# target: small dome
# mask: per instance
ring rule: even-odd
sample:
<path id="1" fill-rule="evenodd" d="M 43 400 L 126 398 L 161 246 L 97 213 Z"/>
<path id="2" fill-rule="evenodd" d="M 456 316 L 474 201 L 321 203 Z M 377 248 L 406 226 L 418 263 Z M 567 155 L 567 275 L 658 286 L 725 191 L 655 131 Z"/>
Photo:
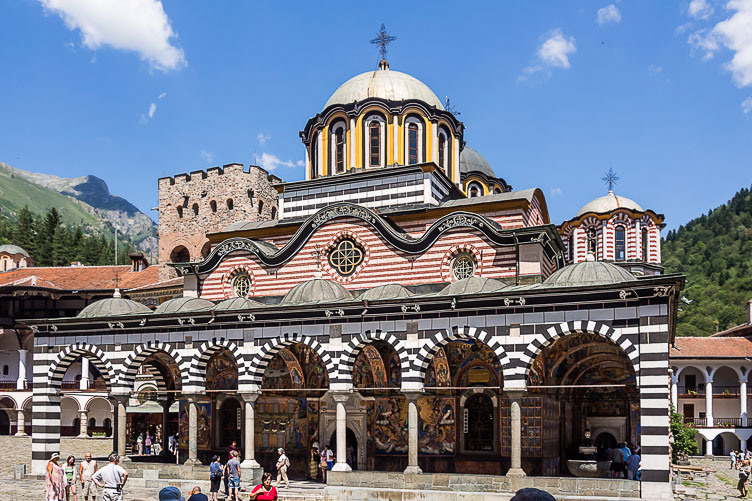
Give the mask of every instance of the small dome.
<path id="1" fill-rule="evenodd" d="M 334 301 L 346 299 L 352 299 L 350 292 L 341 285 L 333 281 L 322 279 L 313 279 L 301 283 L 293 287 L 284 297 L 279 305 L 293 305 Z"/>
<path id="2" fill-rule="evenodd" d="M 0 253 L 4 252 L 13 255 L 20 254 L 26 257 L 30 257 L 27 251 L 20 247 L 12 244 L 6 245 L 0 245 Z"/>
<path id="3" fill-rule="evenodd" d="M 591 212 L 600 214 L 603 213 L 608 213 L 616 209 L 622 208 L 636 211 L 643 212 L 643 208 L 639 204 L 628 198 L 620 196 L 616 196 L 612 190 L 607 195 L 594 199 L 583 207 L 577 214 L 578 217 L 584 214 Z"/>
<path id="4" fill-rule="evenodd" d="M 364 292 L 358 299 L 369 301 L 385 299 L 394 299 L 410 297 L 414 294 L 400 284 L 387 284 L 372 288 Z"/>
<path id="5" fill-rule="evenodd" d="M 451 296 L 457 295 L 478 293 L 495 291 L 503 288 L 507 286 L 504 282 L 494 279 L 475 276 L 456 281 L 452 283 L 439 292 L 438 295 Z"/>
<path id="6" fill-rule="evenodd" d="M 440 110 L 444 109 L 442 103 L 431 89 L 421 81 L 405 73 L 389 70 L 387 66 L 374 71 L 369 71 L 355 76 L 343 83 L 331 96 L 325 104 L 324 109 L 336 104 L 347 104 L 375 97 L 393 101 L 402 101 L 416 99 L 424 102 L 430 106 L 434 106 Z"/>
<path id="7" fill-rule="evenodd" d="M 180 297 L 163 302 L 154 312 L 155 314 L 170 313 L 206 311 L 212 309 L 215 305 L 210 301 L 204 299 L 192 297 Z"/>
<path id="8" fill-rule="evenodd" d="M 123 315 L 151 314 L 151 310 L 143 304 L 135 301 L 119 297 L 113 297 L 100 300 L 90 304 L 83 309 L 77 316 L 77 318 L 96 318 Z"/>
<path id="9" fill-rule="evenodd" d="M 214 308 L 215 311 L 224 311 L 241 310 L 258 306 L 262 306 L 262 304 L 256 301 L 247 298 L 236 297 L 224 300 L 217 304 Z"/>
<path id="10" fill-rule="evenodd" d="M 461 174 L 473 172 L 479 172 L 490 178 L 495 178 L 497 177 L 487 160 L 475 150 L 467 146 L 460 152 L 460 170 Z"/>
<path id="11" fill-rule="evenodd" d="M 603 285 L 638 280 L 632 274 L 625 269 L 617 265 L 611 263 L 598 261 L 587 261 L 569 265 L 558 270 L 548 277 L 544 282 L 544 286 L 561 287 L 581 286 L 596 285 Z"/>

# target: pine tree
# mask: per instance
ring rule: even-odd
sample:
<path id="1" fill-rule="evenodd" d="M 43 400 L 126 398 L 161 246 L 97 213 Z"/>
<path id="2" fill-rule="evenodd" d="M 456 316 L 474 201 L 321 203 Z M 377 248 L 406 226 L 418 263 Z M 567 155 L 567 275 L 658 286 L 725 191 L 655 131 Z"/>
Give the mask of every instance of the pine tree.
<path id="1" fill-rule="evenodd" d="M 26 250 L 32 257 L 36 257 L 36 253 L 34 223 L 34 218 L 27 205 L 19 212 L 12 238 L 14 244 Z"/>

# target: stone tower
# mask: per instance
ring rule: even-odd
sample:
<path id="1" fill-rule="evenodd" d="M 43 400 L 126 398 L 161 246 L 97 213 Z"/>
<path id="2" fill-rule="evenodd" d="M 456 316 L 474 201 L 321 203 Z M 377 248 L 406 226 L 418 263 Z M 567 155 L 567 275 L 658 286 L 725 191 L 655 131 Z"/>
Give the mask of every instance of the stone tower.
<path id="1" fill-rule="evenodd" d="M 222 230 L 235 221 L 252 221 L 277 219 L 277 192 L 271 185 L 282 181 L 258 166 L 249 166 L 246 171 L 242 164 L 235 163 L 200 171 L 194 171 L 189 174 L 180 174 L 159 179 L 159 248 L 160 280 L 172 279 L 176 274 L 164 263 L 175 262 L 200 261 L 209 254 L 211 247 L 206 234 Z"/>

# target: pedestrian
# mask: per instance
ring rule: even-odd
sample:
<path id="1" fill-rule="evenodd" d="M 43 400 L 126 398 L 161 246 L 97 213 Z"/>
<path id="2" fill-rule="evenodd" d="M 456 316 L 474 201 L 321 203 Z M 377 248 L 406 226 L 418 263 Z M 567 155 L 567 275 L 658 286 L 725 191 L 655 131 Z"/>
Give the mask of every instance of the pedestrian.
<path id="1" fill-rule="evenodd" d="M 152 439 L 151 435 L 147 431 L 144 442 L 145 446 L 145 453 L 146 455 L 150 455 L 151 453 Z"/>
<path id="2" fill-rule="evenodd" d="M 610 465 L 610 470 L 612 478 L 626 478 L 626 471 L 624 466 L 625 458 L 624 443 L 619 443 L 616 448 L 611 450 L 611 455 L 612 461 Z"/>
<path id="3" fill-rule="evenodd" d="M 278 451 L 279 457 L 276 465 L 277 473 L 278 471 L 277 478 L 276 487 L 279 488 L 280 480 L 285 480 L 286 488 L 290 488 L 289 481 L 287 474 L 287 471 L 290 466 L 290 462 L 283 448 L 278 448 L 277 453 Z"/>
<path id="4" fill-rule="evenodd" d="M 139 433 L 139 434 L 137 438 L 137 447 L 138 455 L 143 455 L 144 453 L 144 440 L 143 433 Z"/>
<path id="5" fill-rule="evenodd" d="M 731 464 L 730 469 L 735 469 L 736 467 L 736 454 L 734 450 L 732 449 L 729 455 Z"/>
<path id="6" fill-rule="evenodd" d="M 739 490 L 741 497 L 746 497 L 748 492 L 746 485 L 746 483 L 749 478 L 749 461 L 745 459 L 742 463 L 742 468 L 739 473 L 739 478 L 737 488 Z"/>
<path id="7" fill-rule="evenodd" d="M 119 456 L 114 453 L 109 456 L 109 464 L 100 469 L 92 476 L 92 480 L 98 487 L 102 488 L 102 497 L 103 501 L 121 501 L 123 497 L 123 488 L 127 481 L 128 473 L 119 464 Z"/>
<path id="8" fill-rule="evenodd" d="M 641 458 L 640 451 L 635 449 L 635 452 L 628 457 L 626 465 L 628 479 L 633 480 L 639 480 L 639 470 Z"/>
<path id="9" fill-rule="evenodd" d="M 81 463 L 79 467 L 79 476 L 81 483 L 83 501 L 88 501 L 89 497 L 94 501 L 96 500 L 96 486 L 91 479 L 92 475 L 97 472 L 97 462 L 92 459 L 91 453 L 87 452 L 85 455 L 85 459 Z"/>
<path id="10" fill-rule="evenodd" d="M 178 488 L 173 486 L 169 486 L 160 490 L 159 495 L 159 501 L 185 501 L 185 499 Z"/>
<path id="11" fill-rule="evenodd" d="M 73 493 L 73 501 L 77 501 L 77 482 L 79 478 L 75 463 L 75 456 L 71 455 L 67 458 L 64 469 L 65 481 L 65 493 L 66 501 L 70 501 L 70 494 Z"/>
<path id="12" fill-rule="evenodd" d="M 60 457 L 59 453 L 53 453 L 51 456 L 47 466 L 46 485 L 46 496 L 45 501 L 63 501 L 65 489 L 64 474 L 62 467 L 58 463 Z"/>
<path id="13" fill-rule="evenodd" d="M 334 465 L 335 457 L 334 453 L 331 447 L 327 446 L 326 456 L 327 470 L 331 471 Z"/>
<path id="14" fill-rule="evenodd" d="M 201 488 L 199 486 L 195 486 L 191 491 L 188 498 L 186 498 L 186 501 L 209 501 L 206 495 L 201 492 Z"/>
<path id="15" fill-rule="evenodd" d="M 328 467 L 326 458 L 327 456 L 328 447 L 326 444 L 320 454 L 321 457 L 320 466 L 322 477 L 322 481 L 326 484 Z"/>
<path id="16" fill-rule="evenodd" d="M 228 460 L 232 459 L 232 452 L 234 451 L 238 451 L 236 452 L 240 453 L 240 451 L 237 445 L 237 441 L 233 440 L 229 446 L 228 447 Z"/>
<path id="17" fill-rule="evenodd" d="M 218 501 L 218 493 L 222 479 L 223 475 L 223 467 L 221 463 L 218 455 L 214 455 L 211 462 L 210 467 L 210 491 L 209 496 L 212 501 Z"/>
<path id="18" fill-rule="evenodd" d="M 241 479 L 240 464 L 238 460 L 238 452 L 233 450 L 232 459 L 230 459 L 225 467 L 228 473 L 228 480 L 230 492 L 228 497 L 234 497 L 235 501 L 238 501 L 240 497 L 239 492 Z"/>
<path id="19" fill-rule="evenodd" d="M 262 476 L 261 484 L 257 485 L 250 494 L 250 501 L 275 501 L 278 499 L 278 495 L 276 487 L 272 486 L 271 473 L 265 472 Z"/>
<path id="20" fill-rule="evenodd" d="M 517 491 L 515 495 L 510 501 L 556 501 L 554 497 L 550 494 L 546 492 L 536 488 L 524 488 Z"/>
<path id="21" fill-rule="evenodd" d="M 316 481 L 318 478 L 318 474 L 320 462 L 320 455 L 318 449 L 318 445 L 314 444 L 311 450 L 311 456 L 309 466 L 309 476 L 311 480 Z"/>

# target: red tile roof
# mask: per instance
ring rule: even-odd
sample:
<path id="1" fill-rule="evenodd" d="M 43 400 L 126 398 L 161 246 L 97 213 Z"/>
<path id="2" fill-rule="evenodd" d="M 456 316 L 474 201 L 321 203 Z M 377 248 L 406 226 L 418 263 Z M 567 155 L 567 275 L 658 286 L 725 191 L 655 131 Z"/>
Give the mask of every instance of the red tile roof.
<path id="1" fill-rule="evenodd" d="M 139 272 L 133 272 L 130 265 L 122 265 L 118 266 L 49 267 L 36 267 L 22 268 L 6 272 L 0 273 L 0 287 L 7 286 L 32 286 L 68 290 L 113 290 L 116 286 L 116 276 L 118 279 L 117 286 L 121 289 L 128 289 L 155 283 L 159 280 L 158 276 L 159 272 L 158 266 L 151 266 Z"/>
<path id="2" fill-rule="evenodd" d="M 690 358 L 737 358 L 752 357 L 752 340 L 745 337 L 675 337 L 675 347 L 671 347 L 669 356 L 673 359 Z"/>
<path id="3" fill-rule="evenodd" d="M 712 334 L 712 337 L 735 337 L 752 335 L 752 324 L 744 323 L 714 334 Z"/>
<path id="4" fill-rule="evenodd" d="M 129 289 L 127 292 L 135 292 L 154 289 L 169 287 L 182 287 L 184 283 L 184 277 L 179 277 L 170 279 L 163 281 L 144 285 Z"/>

